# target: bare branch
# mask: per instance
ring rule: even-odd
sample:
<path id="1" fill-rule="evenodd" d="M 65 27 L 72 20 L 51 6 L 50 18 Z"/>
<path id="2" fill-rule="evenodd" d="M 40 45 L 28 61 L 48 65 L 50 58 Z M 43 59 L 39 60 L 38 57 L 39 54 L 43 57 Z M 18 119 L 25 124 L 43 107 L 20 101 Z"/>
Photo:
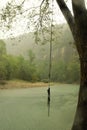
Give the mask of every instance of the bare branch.
<path id="1" fill-rule="evenodd" d="M 64 16 L 67 22 L 68 23 L 72 33 L 74 36 L 74 29 L 75 25 L 74 18 L 71 13 L 69 9 L 64 1 L 65 0 L 56 0 L 60 8 L 60 9 Z"/>
<path id="2" fill-rule="evenodd" d="M 40 5 L 40 9 L 43 4 L 45 0 L 43 0 Z"/>
<path id="3" fill-rule="evenodd" d="M 45 0 L 43 0 L 40 5 L 40 24 L 42 28 L 42 20 L 41 9 L 43 4 Z"/>
<path id="4" fill-rule="evenodd" d="M 44 15 L 42 14 L 46 13 L 47 10 L 49 6 L 49 2 L 48 1 L 50 0 L 42 0 L 41 4 L 40 5 L 40 24 L 42 28 L 42 23 Z"/>
<path id="5" fill-rule="evenodd" d="M 23 0 L 20 6 L 22 6 L 26 0 Z"/>

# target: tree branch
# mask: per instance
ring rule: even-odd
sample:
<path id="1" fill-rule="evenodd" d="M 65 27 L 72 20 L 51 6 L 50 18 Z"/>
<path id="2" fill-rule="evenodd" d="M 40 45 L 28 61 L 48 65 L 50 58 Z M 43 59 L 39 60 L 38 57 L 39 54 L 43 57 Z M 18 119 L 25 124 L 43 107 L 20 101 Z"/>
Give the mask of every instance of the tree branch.
<path id="1" fill-rule="evenodd" d="M 75 17 L 79 16 L 83 13 L 87 11 L 86 10 L 85 1 L 83 0 L 72 0 L 72 4 L 74 15 Z M 85 16 L 84 15 L 84 17 L 85 17 Z"/>
<path id="2" fill-rule="evenodd" d="M 41 4 L 40 5 L 40 9 L 43 4 L 45 0 L 42 0 Z"/>
<path id="3" fill-rule="evenodd" d="M 73 35 L 74 36 L 75 35 L 74 30 L 75 32 L 75 25 L 74 18 L 71 13 L 69 9 L 64 1 L 65 0 L 56 0 L 58 5 L 59 5 L 59 7 L 65 18 L 70 28 Z"/>
<path id="4" fill-rule="evenodd" d="M 75 5 L 80 7 L 81 8 L 86 8 L 85 3 L 85 1 L 83 0 L 72 0 L 72 3 Z"/>

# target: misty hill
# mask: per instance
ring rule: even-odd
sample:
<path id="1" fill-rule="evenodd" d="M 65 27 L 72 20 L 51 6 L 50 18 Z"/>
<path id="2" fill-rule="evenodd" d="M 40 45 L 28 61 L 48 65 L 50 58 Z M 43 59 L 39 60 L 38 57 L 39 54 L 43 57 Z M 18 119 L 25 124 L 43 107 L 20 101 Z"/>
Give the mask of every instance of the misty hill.
<path id="1" fill-rule="evenodd" d="M 49 43 L 43 45 L 39 43 L 40 44 L 36 44 L 34 38 L 34 34 L 32 33 L 28 33 L 30 34 L 25 34 L 15 38 L 16 39 L 7 39 L 5 40 L 7 51 L 8 54 L 17 55 L 15 56 L 21 55 L 25 57 L 26 59 L 28 56 L 29 49 L 30 51 L 31 49 L 34 53 L 36 57 L 36 59 L 40 59 L 38 60 L 44 59 L 48 57 L 49 57 Z M 64 24 L 62 25 L 56 25 L 54 28 L 54 33 L 53 50 L 53 54 L 52 52 L 53 57 L 55 60 L 62 59 L 67 60 L 67 55 L 69 60 L 72 57 L 74 49 L 72 44 L 70 44 L 74 42 L 74 41 L 72 37 L 72 35 L 69 29 L 68 25 Z"/>
<path id="2" fill-rule="evenodd" d="M 47 41 L 50 33 L 47 32 L 46 35 L 47 40 L 42 44 L 39 40 L 39 42 L 37 45 L 35 42 L 34 35 L 33 33 L 25 34 L 14 39 L 9 39 L 5 40 L 6 46 L 5 45 L 2 40 L 1 43 L 2 43 L 0 48 L 2 53 L 2 55 L 0 55 L 1 60 L 0 61 L 0 75 L 1 79 L 8 79 L 6 80 L 15 79 L 20 79 L 33 82 L 38 81 L 48 82 L 49 72 L 49 62 L 50 48 L 50 43 Z M 71 33 L 67 25 L 56 25 L 54 28 L 53 32 L 52 53 L 52 62 L 51 77 L 51 81 L 57 82 L 72 83 L 78 83 L 80 78 L 80 69 L 78 57 L 76 50 L 73 43 L 74 41 L 72 37 Z M 40 37 L 41 39 L 44 37 Z M 7 54 L 6 52 L 7 50 Z"/>

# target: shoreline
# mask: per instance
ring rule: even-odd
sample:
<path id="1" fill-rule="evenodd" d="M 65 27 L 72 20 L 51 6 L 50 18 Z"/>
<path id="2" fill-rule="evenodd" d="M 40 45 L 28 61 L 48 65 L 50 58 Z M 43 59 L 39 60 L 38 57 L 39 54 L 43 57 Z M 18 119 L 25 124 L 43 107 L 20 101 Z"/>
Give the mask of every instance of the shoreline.
<path id="1" fill-rule="evenodd" d="M 22 88 L 37 88 L 37 87 L 48 87 L 49 86 L 49 83 L 45 83 L 45 82 L 28 82 L 28 81 L 23 81 L 23 80 L 9 80 L 9 81 L 3 81 L 0 83 L 0 90 L 3 90 L 3 89 L 22 89 Z M 62 83 L 58 83 L 58 82 L 56 82 L 54 83 L 52 82 L 50 83 L 51 84 L 51 86 L 55 86 L 55 85 L 62 86 Z M 70 84 L 64 83 L 65 85 L 69 85 Z M 74 85 L 80 85 L 75 83 Z M 72 85 L 73 85 L 73 84 Z"/>
<path id="2" fill-rule="evenodd" d="M 13 89 L 17 88 L 15 89 L 19 88 L 17 89 L 26 88 L 32 88 L 41 87 L 45 87 L 49 86 L 49 83 L 39 82 L 33 82 L 23 81 L 19 81 L 14 80 L 10 81 L 5 81 L 1 84 L 0 85 L 0 89 Z"/>

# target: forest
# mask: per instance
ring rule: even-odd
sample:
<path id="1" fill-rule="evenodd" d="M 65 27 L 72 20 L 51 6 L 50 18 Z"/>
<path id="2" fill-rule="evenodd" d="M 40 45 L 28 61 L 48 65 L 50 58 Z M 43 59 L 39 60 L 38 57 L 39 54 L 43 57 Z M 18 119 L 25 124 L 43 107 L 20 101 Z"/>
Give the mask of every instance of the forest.
<path id="1" fill-rule="evenodd" d="M 10 40 L 0 41 L 0 77 L 1 81 L 4 80 L 11 80 L 16 79 L 23 80 L 31 82 L 48 82 L 49 68 L 49 44 L 42 44 L 36 45 L 34 39 L 32 42 L 32 34 L 26 34 L 23 39 L 23 36 L 21 36 L 13 40 L 14 41 Z M 59 35 L 58 40 L 56 37 L 55 41 L 53 41 L 52 63 L 51 78 L 51 82 L 70 83 L 79 83 L 80 75 L 80 69 L 78 55 L 75 48 L 72 44 L 73 41 L 70 33 L 67 26 L 65 25 L 62 26 L 58 26 L 56 27 L 60 30 L 54 35 Z M 62 34 L 60 34 L 61 28 L 62 30 Z M 67 38 L 69 34 L 70 35 L 68 40 Z M 68 35 L 65 35 L 66 32 L 66 30 Z M 19 49 L 22 48 L 22 50 Z M 63 35 L 63 39 L 62 37 Z"/>

